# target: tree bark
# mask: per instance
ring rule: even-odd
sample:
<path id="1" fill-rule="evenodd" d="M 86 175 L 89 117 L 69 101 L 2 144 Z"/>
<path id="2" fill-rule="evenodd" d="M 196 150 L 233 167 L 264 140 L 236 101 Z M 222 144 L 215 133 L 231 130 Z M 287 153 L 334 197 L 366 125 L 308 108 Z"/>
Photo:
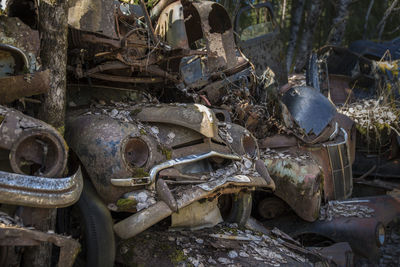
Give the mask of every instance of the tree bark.
<path id="1" fill-rule="evenodd" d="M 39 28 L 41 43 L 40 52 L 40 56 L 43 68 L 50 70 L 50 89 L 43 99 L 43 104 L 39 113 L 39 118 L 55 127 L 63 134 L 64 132 L 64 127 L 66 103 L 66 75 L 67 53 L 68 11 L 67 0 L 41 0 L 38 8 L 39 10 Z M 56 209 L 38 209 L 26 208 L 23 213 L 31 214 L 31 225 L 39 230 L 46 231 L 55 229 Z M 40 246 L 29 248 L 24 255 L 24 259 L 25 266 L 50 266 L 51 262 L 51 254 L 52 244 L 45 244 Z"/>
<path id="2" fill-rule="evenodd" d="M 296 58 L 295 71 L 297 72 L 301 71 L 304 67 L 306 63 L 312 48 L 314 34 L 318 20 L 322 10 L 322 0 L 311 0 L 310 6 L 308 10 L 303 31 Z"/>
<path id="3" fill-rule="evenodd" d="M 300 28 L 300 25 L 303 14 L 305 2 L 305 0 L 298 0 L 292 2 L 292 13 L 291 24 L 290 37 L 287 50 L 286 57 L 286 61 L 287 71 L 289 74 L 293 60 L 295 50 L 298 37 L 298 33 Z"/>
<path id="4" fill-rule="evenodd" d="M 365 19 L 364 30 L 363 35 L 363 39 L 366 39 L 368 35 L 367 34 L 368 22 L 371 11 L 374 4 L 374 0 L 370 0 L 370 4 L 369 4 Z"/>
<path id="5" fill-rule="evenodd" d="M 347 23 L 349 15 L 349 11 L 348 7 L 352 0 L 338 0 L 336 7 L 337 12 L 336 16 L 333 20 L 333 25 L 328 37 L 327 44 L 339 46 L 341 47 L 344 36 Z"/>

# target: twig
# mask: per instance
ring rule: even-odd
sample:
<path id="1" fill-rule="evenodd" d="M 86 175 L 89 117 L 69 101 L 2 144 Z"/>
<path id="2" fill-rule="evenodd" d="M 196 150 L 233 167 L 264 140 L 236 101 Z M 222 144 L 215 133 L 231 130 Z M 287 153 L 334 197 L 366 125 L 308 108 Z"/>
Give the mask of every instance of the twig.
<path id="1" fill-rule="evenodd" d="M 361 176 L 356 178 L 353 178 L 353 180 L 360 181 L 358 180 L 362 180 L 364 179 L 368 176 L 373 172 L 374 172 L 377 166 L 375 164 L 373 167 Z"/>

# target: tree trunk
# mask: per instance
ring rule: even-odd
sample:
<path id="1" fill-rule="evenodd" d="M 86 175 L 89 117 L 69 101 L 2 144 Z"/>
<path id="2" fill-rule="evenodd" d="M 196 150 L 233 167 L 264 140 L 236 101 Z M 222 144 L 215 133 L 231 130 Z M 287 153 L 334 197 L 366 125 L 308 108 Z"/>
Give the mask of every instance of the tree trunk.
<path id="1" fill-rule="evenodd" d="M 370 0 L 370 4 L 369 4 L 365 19 L 364 30 L 363 35 L 363 39 L 367 39 L 369 35 L 367 35 L 368 22 L 371 11 L 374 4 L 374 0 Z"/>
<path id="2" fill-rule="evenodd" d="M 322 0 L 311 0 L 310 6 L 308 10 L 303 31 L 296 58 L 295 71 L 300 72 L 304 67 L 306 63 L 312 48 L 314 32 L 321 13 L 322 7 Z"/>
<path id="3" fill-rule="evenodd" d="M 289 74 L 293 60 L 296 45 L 298 37 L 298 34 L 302 17 L 304 9 L 305 1 L 306 0 L 298 0 L 292 2 L 292 13 L 291 24 L 290 37 L 287 50 L 286 57 L 286 61 L 287 71 Z"/>
<path id="4" fill-rule="evenodd" d="M 50 70 L 50 88 L 49 93 L 45 94 L 43 104 L 39 113 L 39 118 L 44 121 L 52 125 L 63 134 L 64 132 L 64 126 L 66 102 L 66 75 L 67 53 L 67 40 L 68 26 L 67 22 L 68 14 L 67 0 L 60 0 L 56 1 L 48 0 L 41 0 L 39 7 L 39 29 L 41 42 L 40 55 L 43 68 Z M 31 224 L 37 229 L 44 231 L 55 230 L 56 209 L 38 209 L 26 208 L 23 213 L 31 214 Z M 40 246 L 29 248 L 24 255 L 24 260 L 25 266 L 50 266 L 51 262 L 51 254 L 52 244 L 45 244 Z"/>
<path id="5" fill-rule="evenodd" d="M 337 12 L 336 16 L 333 20 L 333 25 L 328 37 L 327 44 L 339 46 L 341 47 L 344 36 L 347 23 L 349 16 L 349 11 L 348 7 L 352 0 L 338 0 L 336 7 Z"/>

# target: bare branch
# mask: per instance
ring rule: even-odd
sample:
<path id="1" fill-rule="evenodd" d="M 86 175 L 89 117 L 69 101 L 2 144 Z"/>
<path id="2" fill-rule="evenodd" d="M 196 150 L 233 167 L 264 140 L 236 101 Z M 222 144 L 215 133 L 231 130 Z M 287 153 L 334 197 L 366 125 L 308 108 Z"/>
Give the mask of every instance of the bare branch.
<path id="1" fill-rule="evenodd" d="M 386 24 L 387 19 L 395 8 L 398 2 L 398 0 L 394 0 L 387 10 L 386 10 L 382 19 L 378 24 L 377 26 L 378 32 L 378 38 L 380 41 Z"/>

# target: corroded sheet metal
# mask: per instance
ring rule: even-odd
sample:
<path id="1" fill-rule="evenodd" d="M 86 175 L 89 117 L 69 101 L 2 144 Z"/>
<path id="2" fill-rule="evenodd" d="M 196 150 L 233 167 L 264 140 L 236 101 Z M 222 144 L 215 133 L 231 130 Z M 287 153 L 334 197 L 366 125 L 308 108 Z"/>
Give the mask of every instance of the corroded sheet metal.
<path id="1" fill-rule="evenodd" d="M 20 98 L 40 94 L 45 93 L 49 90 L 50 76 L 49 78 L 50 73 L 48 69 L 47 71 L 37 72 L 33 74 L 29 74 L 13 76 L 4 77 L 0 78 L 0 103 L 9 103 Z"/>
<path id="2" fill-rule="evenodd" d="M 76 257 L 79 252 L 80 248 L 79 242 L 69 237 L 64 236 L 51 233 L 46 233 L 35 230 L 25 228 L 20 226 L 8 225 L 0 225 L 0 246 L 37 246 L 43 243 L 49 242 L 59 247 L 60 249 L 59 260 L 58 258 L 57 266 L 62 267 L 69 267 L 73 266 Z"/>
<path id="3" fill-rule="evenodd" d="M 261 186 L 269 187 L 262 177 L 258 177 L 246 176 L 246 178 L 238 179 L 234 181 L 228 181 L 227 179 L 222 177 L 223 183 L 219 183 L 215 181 L 207 183 L 209 190 L 205 190 L 199 186 L 189 187 L 176 194 L 176 199 L 178 210 L 183 208 L 199 200 L 215 196 L 221 190 L 225 189 L 230 190 L 230 193 L 238 192 L 243 189 Z M 173 212 L 164 201 L 158 201 L 157 203 L 121 221 L 114 225 L 114 230 L 119 237 L 126 239 L 135 236 L 165 218 L 173 214 Z"/>
<path id="4" fill-rule="evenodd" d="M 183 7 L 180 1 L 176 1 L 165 8 L 162 12 L 158 20 L 158 28 L 157 26 L 158 33 L 161 37 L 165 41 L 173 48 L 182 48 L 189 49 L 188 39 L 186 33 L 185 20 L 183 12 Z"/>
<path id="5" fill-rule="evenodd" d="M 214 138 L 218 136 L 218 130 L 216 122 L 217 122 L 215 115 L 210 109 L 202 105 L 198 104 L 193 105 L 175 106 L 151 107 L 146 107 L 136 114 L 135 118 L 141 121 L 146 122 L 157 122 L 168 123 L 185 127 L 196 131 L 202 134 L 207 137 Z"/>
<path id="6" fill-rule="evenodd" d="M 115 14 L 116 6 L 114 1 L 106 0 L 75 0 L 73 6 L 69 7 L 68 16 L 68 24 L 73 28 L 84 31 L 98 33 L 106 36 L 112 38 L 116 38 L 117 36 L 115 29 Z"/>
<path id="7" fill-rule="evenodd" d="M 10 163 L 14 172 L 22 174 L 30 174 L 23 171 L 26 163 L 39 165 L 40 169 L 36 171 L 35 175 L 49 177 L 59 177 L 63 172 L 67 163 L 68 149 L 64 140 L 57 130 L 44 122 L 26 115 L 14 109 L 0 106 L 0 148 L 10 150 Z"/>
<path id="8" fill-rule="evenodd" d="M 210 1 L 193 2 L 193 4 L 200 16 L 200 21 L 206 43 L 207 50 L 210 55 L 213 55 L 208 60 L 208 68 L 210 72 L 216 71 L 220 69 L 229 69 L 235 67 L 237 64 L 236 47 L 233 32 L 233 28 L 229 16 L 223 6 L 217 3 Z"/>
<path id="9" fill-rule="evenodd" d="M 289 158 L 282 156 L 278 153 L 269 155 L 262 157 L 270 174 L 276 185 L 275 194 L 282 199 L 303 219 L 309 221 L 313 221 L 318 218 L 322 194 L 320 186 L 322 181 L 322 174 L 318 164 L 309 156 L 298 158 L 295 157 Z"/>
<path id="10" fill-rule="evenodd" d="M 38 31 L 33 30 L 25 24 L 17 17 L 12 17 L 0 16 L 0 29 L 2 29 L 0 32 L 0 44 L 4 45 L 8 45 L 16 48 L 22 52 L 21 56 L 28 59 L 28 64 L 25 68 L 31 73 L 40 70 L 40 63 L 38 57 L 37 58 L 40 45 L 39 35 Z"/>
<path id="11" fill-rule="evenodd" d="M 288 90 L 283 96 L 282 101 L 287 107 L 297 124 L 303 129 L 306 134 L 311 134 L 313 133 L 318 136 L 327 126 L 336 114 L 336 107 L 324 96 L 315 89 L 310 87 L 302 86 L 300 87 L 295 87 Z"/>
<path id="12" fill-rule="evenodd" d="M 0 171 L 0 203 L 43 208 L 58 208 L 70 206 L 78 200 L 82 191 L 83 185 L 83 180 L 80 167 L 75 174 L 69 177 L 61 178 L 49 178 L 17 174 Z"/>

